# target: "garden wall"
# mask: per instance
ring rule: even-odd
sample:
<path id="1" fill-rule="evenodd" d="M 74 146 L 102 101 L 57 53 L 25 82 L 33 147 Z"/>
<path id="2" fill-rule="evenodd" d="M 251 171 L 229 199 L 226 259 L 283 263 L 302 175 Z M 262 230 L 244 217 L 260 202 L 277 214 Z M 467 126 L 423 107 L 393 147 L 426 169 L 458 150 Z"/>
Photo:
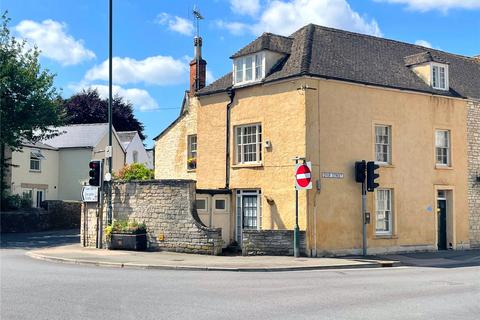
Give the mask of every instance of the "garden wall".
<path id="1" fill-rule="evenodd" d="M 33 232 L 51 230 L 68 229 L 79 228 L 80 222 L 81 202 L 75 201 L 47 200 L 42 203 L 43 208 L 38 208 L 22 209 L 11 211 L 1 212 L 0 217 L 0 231 L 5 233 L 24 232 Z"/>
<path id="2" fill-rule="evenodd" d="M 113 186 L 113 219 L 118 220 L 128 219 L 146 223 L 148 246 L 149 250 L 161 250 L 177 252 L 205 254 L 212 254 L 217 255 L 221 253 L 222 246 L 221 229 L 214 229 L 204 226 L 197 217 L 195 206 L 195 190 L 196 186 L 194 180 L 149 180 L 149 181 L 115 182 Z M 105 204 L 101 210 L 93 203 L 86 203 L 83 208 L 82 216 L 81 241 L 84 246 L 91 247 L 97 246 L 97 235 L 99 230 L 103 230 L 107 209 Z M 105 237 L 102 236 L 101 246 L 105 247 Z"/>
<path id="3" fill-rule="evenodd" d="M 293 255 L 294 253 L 293 248 L 294 242 L 293 234 L 294 236 L 293 230 L 254 230 L 244 229 L 242 233 L 242 255 Z M 304 256 L 306 252 L 305 231 L 300 231 L 300 254 Z"/>

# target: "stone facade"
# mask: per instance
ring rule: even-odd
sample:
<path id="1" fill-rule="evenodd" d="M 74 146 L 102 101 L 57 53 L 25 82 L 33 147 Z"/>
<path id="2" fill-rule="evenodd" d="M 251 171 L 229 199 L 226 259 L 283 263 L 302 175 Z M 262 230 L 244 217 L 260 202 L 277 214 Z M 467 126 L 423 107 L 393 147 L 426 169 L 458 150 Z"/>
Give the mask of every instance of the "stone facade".
<path id="1" fill-rule="evenodd" d="M 38 208 L 22 209 L 15 211 L 2 212 L 0 215 L 1 220 L 0 225 L 0 232 L 33 232 L 51 230 L 79 228 L 80 222 L 81 202 L 77 201 L 48 200 L 43 202 L 44 208 Z"/>
<path id="2" fill-rule="evenodd" d="M 217 255 L 221 253 L 222 247 L 221 229 L 212 229 L 205 226 L 199 220 L 194 206 L 195 200 L 195 182 L 191 180 L 155 180 L 151 181 L 140 181 L 124 183 L 120 182 L 114 183 L 113 190 L 113 219 L 118 220 L 133 220 L 146 223 L 147 230 L 148 246 L 150 250 L 161 250 L 177 252 L 205 254 L 212 254 Z M 83 207 L 81 240 L 84 246 L 93 247 L 97 244 L 97 231 L 105 226 L 105 221 L 107 206 L 103 205 L 103 210 L 97 209 L 96 204 L 87 204 Z M 97 219 L 97 213 L 102 211 L 103 220 Z M 104 246 L 104 238 L 101 245 Z"/>
<path id="3" fill-rule="evenodd" d="M 242 242 L 242 255 L 293 255 L 293 230 L 252 230 L 244 229 L 242 235 L 243 235 Z M 305 231 L 300 231 L 300 253 L 305 256 L 306 252 Z"/>
<path id="4" fill-rule="evenodd" d="M 480 175 L 480 101 L 471 101 L 468 103 L 467 122 L 468 146 L 468 194 L 470 217 L 470 244 L 471 248 L 480 248 L 480 182 L 476 180 Z"/>

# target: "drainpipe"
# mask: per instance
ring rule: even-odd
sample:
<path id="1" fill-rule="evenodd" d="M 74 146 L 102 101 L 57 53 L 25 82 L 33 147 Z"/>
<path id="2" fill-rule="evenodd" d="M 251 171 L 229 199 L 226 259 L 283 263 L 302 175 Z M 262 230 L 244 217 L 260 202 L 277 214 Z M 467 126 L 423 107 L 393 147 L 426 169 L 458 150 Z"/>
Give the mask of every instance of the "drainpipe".
<path id="1" fill-rule="evenodd" d="M 226 173 L 225 182 L 225 189 L 229 189 L 230 179 L 230 114 L 231 108 L 234 100 L 235 94 L 235 90 L 232 88 L 228 88 L 227 93 L 230 99 L 230 101 L 227 105 L 226 114 L 226 170 L 225 175 Z"/>

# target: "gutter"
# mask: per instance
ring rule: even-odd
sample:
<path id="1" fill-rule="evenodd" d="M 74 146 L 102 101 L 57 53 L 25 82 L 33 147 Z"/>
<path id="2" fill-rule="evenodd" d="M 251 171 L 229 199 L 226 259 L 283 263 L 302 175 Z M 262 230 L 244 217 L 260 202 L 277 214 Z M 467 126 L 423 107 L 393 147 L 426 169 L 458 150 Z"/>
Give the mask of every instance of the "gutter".
<path id="1" fill-rule="evenodd" d="M 230 118 L 231 108 L 234 100 L 235 94 L 235 89 L 231 87 L 227 89 L 227 93 L 231 101 L 227 104 L 226 108 L 226 161 L 225 166 L 226 164 L 225 181 L 225 189 L 229 189 L 230 179 Z"/>

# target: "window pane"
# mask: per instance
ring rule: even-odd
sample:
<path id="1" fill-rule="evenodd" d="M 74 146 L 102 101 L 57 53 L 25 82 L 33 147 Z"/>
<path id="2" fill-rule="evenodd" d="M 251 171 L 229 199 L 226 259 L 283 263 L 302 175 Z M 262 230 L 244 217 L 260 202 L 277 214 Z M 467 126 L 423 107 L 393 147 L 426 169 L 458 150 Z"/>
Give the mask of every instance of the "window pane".
<path id="1" fill-rule="evenodd" d="M 206 208 L 206 200 L 204 199 L 197 199 L 196 202 L 196 206 L 197 210 L 205 210 Z"/>
<path id="2" fill-rule="evenodd" d="M 391 206 L 392 202 L 391 197 L 392 192 L 388 189 L 377 189 L 376 196 L 376 233 L 386 233 L 391 234 L 392 216 L 391 210 Z"/>
<path id="3" fill-rule="evenodd" d="M 245 58 L 245 81 L 249 81 L 252 80 L 252 76 L 253 60 L 252 56 L 250 56 Z"/>
<path id="4" fill-rule="evenodd" d="M 255 80 L 258 80 L 262 78 L 262 74 L 263 62 L 262 55 L 258 54 L 255 57 Z"/>
<path id="5" fill-rule="evenodd" d="M 219 199 L 215 200 L 215 209 L 220 210 L 224 210 L 226 206 L 226 201 L 223 199 Z"/>
<path id="6" fill-rule="evenodd" d="M 236 67 L 235 82 L 238 83 L 243 81 L 243 60 L 244 59 L 240 58 L 236 61 Z"/>

